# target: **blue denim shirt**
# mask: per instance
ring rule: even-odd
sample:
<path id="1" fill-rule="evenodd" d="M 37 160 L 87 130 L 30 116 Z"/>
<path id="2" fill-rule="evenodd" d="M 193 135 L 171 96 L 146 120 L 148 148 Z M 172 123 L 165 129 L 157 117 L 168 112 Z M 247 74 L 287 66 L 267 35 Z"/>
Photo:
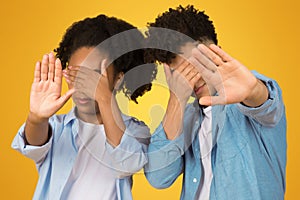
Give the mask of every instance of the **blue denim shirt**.
<path id="1" fill-rule="evenodd" d="M 253 72 L 257 78 L 263 81 L 266 85 L 269 91 L 269 99 L 262 105 L 256 108 L 250 108 L 241 104 L 221 105 L 212 106 L 212 127 L 213 147 L 211 153 L 211 162 L 213 173 L 213 178 L 210 189 L 210 200 L 284 200 L 285 186 L 286 152 L 286 121 L 285 110 L 281 94 L 281 90 L 275 81 L 257 73 Z M 199 139 L 198 134 L 203 117 L 203 115 L 196 100 L 193 104 L 189 104 L 185 110 L 183 132 L 173 141 L 167 139 L 162 124 L 156 130 L 152 136 L 148 151 L 148 163 L 145 168 L 145 174 L 149 182 L 156 188 L 167 188 L 176 180 L 179 175 L 183 173 L 183 183 L 181 195 L 181 200 L 193 200 L 198 198 L 198 191 L 201 178 L 203 176 L 200 155 Z"/>
<path id="2" fill-rule="evenodd" d="M 35 192 L 33 199 L 40 200 L 48 199 L 52 200 L 65 199 L 63 195 L 64 188 L 69 188 L 66 184 L 72 170 L 74 162 L 76 158 L 78 150 L 76 144 L 75 139 L 78 134 L 78 120 L 75 115 L 74 108 L 72 111 L 65 115 L 55 115 L 49 119 L 52 130 L 52 135 L 48 143 L 42 146 L 37 146 L 25 145 L 23 136 L 25 124 L 20 128 L 12 143 L 12 148 L 16 149 L 26 156 L 34 160 L 36 164 L 39 173 L 39 177 Z M 132 175 L 142 169 L 148 160 L 146 155 L 147 151 L 147 147 L 151 136 L 148 128 L 144 123 L 126 115 L 122 115 L 126 128 L 120 144 L 114 148 L 107 142 L 105 144 L 104 151 L 99 153 L 101 161 L 112 166 L 117 177 L 116 184 L 116 188 L 118 200 L 128 200 L 132 199 L 131 189 L 132 185 Z"/>

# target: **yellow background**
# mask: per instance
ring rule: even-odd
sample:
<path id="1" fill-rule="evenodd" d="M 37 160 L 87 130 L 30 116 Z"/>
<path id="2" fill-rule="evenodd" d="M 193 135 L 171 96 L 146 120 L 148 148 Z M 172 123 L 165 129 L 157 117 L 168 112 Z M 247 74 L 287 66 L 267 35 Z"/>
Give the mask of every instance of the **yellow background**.
<path id="1" fill-rule="evenodd" d="M 282 88 L 287 111 L 288 127 L 288 155 L 286 200 L 299 199 L 299 175 L 300 163 L 299 158 L 300 150 L 299 145 L 300 139 L 299 128 L 296 122 L 299 107 L 297 103 L 299 96 L 299 63 L 300 31 L 299 16 L 300 4 L 298 0 L 258 0 L 250 1 L 228 0 L 190 0 L 153 0 L 149 1 L 131 0 L 90 0 L 80 1 L 76 0 L 26 1 L 8 0 L 10 1 L 2 1 L 0 9 L 0 25 L 1 65 L 0 82 L 1 91 L 0 150 L 0 199 L 31 199 L 37 180 L 37 173 L 33 162 L 10 148 L 11 142 L 19 127 L 24 121 L 28 112 L 30 86 L 32 81 L 34 65 L 43 55 L 56 47 L 67 27 L 73 22 L 89 16 L 95 16 L 101 13 L 121 18 L 139 27 L 144 27 L 148 21 L 153 21 L 158 14 L 180 4 L 184 5 L 193 4 L 201 10 L 205 10 L 214 22 L 216 27 L 220 44 L 222 48 L 247 66 L 277 80 Z M 152 130 L 161 118 L 155 116 L 161 116 L 167 101 L 167 91 L 157 83 L 152 92 L 147 94 L 139 100 L 139 105 L 130 104 L 121 106 L 124 111 L 136 116 L 150 125 Z M 133 194 L 135 199 L 179 199 L 180 189 L 181 184 L 180 179 L 170 188 L 165 190 L 156 190 L 149 185 L 143 175 L 139 173 L 134 178 Z M 60 113 L 67 112 L 72 105 L 68 103 Z M 159 80 L 164 80 L 160 70 Z M 152 106 L 154 101 L 156 105 Z"/>

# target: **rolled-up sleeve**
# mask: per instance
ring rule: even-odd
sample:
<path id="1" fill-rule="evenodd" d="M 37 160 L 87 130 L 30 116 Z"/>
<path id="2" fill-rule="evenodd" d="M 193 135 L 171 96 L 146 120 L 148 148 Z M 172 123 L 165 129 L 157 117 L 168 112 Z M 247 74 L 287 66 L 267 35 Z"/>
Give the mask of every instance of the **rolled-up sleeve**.
<path id="1" fill-rule="evenodd" d="M 52 135 L 51 137 L 47 143 L 41 146 L 38 146 L 28 145 L 25 143 L 24 136 L 25 124 L 23 124 L 20 128 L 11 145 L 12 148 L 18 151 L 27 157 L 33 160 L 38 165 L 40 165 L 42 163 L 46 156 L 48 152 L 51 147 L 52 143 Z"/>
<path id="2" fill-rule="evenodd" d="M 261 106 L 253 108 L 240 104 L 237 105 L 240 111 L 251 118 L 252 118 L 261 124 L 265 126 L 267 126 L 274 127 L 281 119 L 285 111 L 285 110 L 283 102 L 281 90 L 277 82 L 258 73 L 254 71 L 253 73 L 256 77 L 262 81 L 263 81 L 267 88 L 269 93 L 269 97 L 266 102 L 264 102 Z"/>

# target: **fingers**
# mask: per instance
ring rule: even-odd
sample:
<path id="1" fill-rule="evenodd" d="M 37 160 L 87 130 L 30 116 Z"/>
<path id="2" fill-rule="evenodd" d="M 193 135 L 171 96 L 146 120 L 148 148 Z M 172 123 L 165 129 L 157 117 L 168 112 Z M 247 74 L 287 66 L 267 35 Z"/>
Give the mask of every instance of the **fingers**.
<path id="1" fill-rule="evenodd" d="M 207 69 L 213 72 L 217 71 L 217 65 L 208 57 L 215 57 L 217 56 L 213 56 L 213 52 L 208 49 L 204 45 L 200 44 L 199 46 L 198 44 L 198 48 L 194 48 L 192 51 L 192 53 L 193 57 Z M 219 60 L 217 59 L 215 58 L 215 60 Z"/>
<path id="2" fill-rule="evenodd" d="M 195 73 L 195 75 L 191 76 L 189 79 L 190 82 L 193 87 L 197 82 L 198 82 L 201 77 L 202 76 L 198 73 Z"/>
<path id="3" fill-rule="evenodd" d="M 233 58 L 219 47 L 217 45 L 213 44 L 212 43 L 209 47 L 212 51 L 218 55 L 224 62 L 229 62 L 233 60 Z"/>
<path id="4" fill-rule="evenodd" d="M 58 99 L 58 103 L 61 105 L 63 105 L 68 101 L 75 91 L 75 89 L 73 88 L 69 90 L 63 95 Z"/>
<path id="5" fill-rule="evenodd" d="M 58 83 L 59 84 L 63 83 L 62 82 L 62 69 L 61 62 L 59 58 L 58 57 L 55 61 L 55 65 L 54 76 L 54 82 Z"/>
<path id="6" fill-rule="evenodd" d="M 76 90 L 85 89 L 89 90 L 89 87 L 92 87 L 92 85 L 97 84 L 101 76 L 99 73 L 86 67 L 78 66 L 68 66 L 67 70 L 63 70 L 63 75 L 65 78 L 68 84 L 73 85 Z M 104 73 L 103 78 L 106 73 L 106 70 L 102 70 Z"/>
<path id="7" fill-rule="evenodd" d="M 182 63 L 179 67 L 178 66 L 175 70 L 175 76 L 178 75 L 182 76 L 189 81 L 197 74 L 198 74 L 198 72 L 192 64 L 191 66 L 191 63 L 187 60 L 183 62 Z"/>
<path id="8" fill-rule="evenodd" d="M 41 78 L 41 63 L 38 61 L 35 66 L 34 77 L 34 82 L 40 82 Z"/>
<path id="9" fill-rule="evenodd" d="M 190 64 L 187 69 L 188 71 L 185 76 L 187 80 L 190 80 L 195 77 L 198 73 L 200 75 L 198 71 L 196 70 L 194 66 Z"/>
<path id="10" fill-rule="evenodd" d="M 55 57 L 53 53 L 54 52 L 50 52 L 49 56 L 48 54 L 49 60 L 48 75 L 48 80 L 54 81 L 55 67 Z"/>
<path id="11" fill-rule="evenodd" d="M 189 61 L 198 71 L 201 75 L 205 81 L 207 81 L 213 76 L 214 72 L 213 72 L 210 70 L 209 70 L 195 58 L 194 57 L 190 57 L 189 60 Z"/>
<path id="12" fill-rule="evenodd" d="M 77 82 L 82 82 L 87 81 L 89 77 L 87 73 L 84 72 L 85 68 L 84 67 L 76 66 L 68 66 L 68 68 L 64 70 L 63 71 L 63 75 L 68 83 L 74 85 L 75 83 L 76 82 L 78 86 L 78 84 Z"/>
<path id="13" fill-rule="evenodd" d="M 47 81 L 48 77 L 48 69 L 49 61 L 49 57 L 46 53 L 43 57 L 42 61 L 41 70 L 41 80 L 43 81 Z"/>
<path id="14" fill-rule="evenodd" d="M 198 51 L 199 49 L 202 54 L 203 54 L 211 61 L 217 66 L 219 66 L 223 64 L 223 61 L 220 56 L 214 53 L 213 51 L 203 44 L 199 44 L 197 47 Z M 212 65 L 212 70 L 216 70 L 215 68 L 217 67 L 213 66 Z"/>
<path id="15" fill-rule="evenodd" d="M 199 100 L 199 104 L 202 105 L 208 106 L 217 105 L 225 105 L 226 103 L 226 99 L 224 97 L 220 96 L 204 96 L 206 97 L 201 97 Z"/>
<path id="16" fill-rule="evenodd" d="M 192 68 L 187 69 L 187 67 L 191 64 L 186 60 L 185 60 L 177 67 L 175 67 L 175 70 L 180 73 L 183 74 L 187 74 L 190 70 Z"/>
<path id="17" fill-rule="evenodd" d="M 55 61 L 55 57 L 52 51 L 51 53 L 47 54 L 44 55 L 41 63 L 39 62 L 36 63 L 34 78 L 34 81 L 37 82 L 43 80 L 41 81 L 46 81 L 48 80 L 53 81 L 60 82 L 62 74 L 61 71 L 61 65 L 60 60 L 58 63 L 57 58 Z"/>
<path id="18" fill-rule="evenodd" d="M 191 64 L 189 60 L 185 60 L 178 66 L 176 68 L 173 72 L 169 69 L 171 69 L 168 65 L 164 64 L 164 67 L 167 80 L 170 79 L 171 76 L 174 76 L 175 79 L 177 79 L 180 77 L 181 77 L 187 80 L 190 84 L 191 85 L 195 84 L 195 80 L 199 80 L 199 79 L 201 76 L 198 72 L 196 68 Z M 172 75 L 173 74 L 175 75 Z"/>

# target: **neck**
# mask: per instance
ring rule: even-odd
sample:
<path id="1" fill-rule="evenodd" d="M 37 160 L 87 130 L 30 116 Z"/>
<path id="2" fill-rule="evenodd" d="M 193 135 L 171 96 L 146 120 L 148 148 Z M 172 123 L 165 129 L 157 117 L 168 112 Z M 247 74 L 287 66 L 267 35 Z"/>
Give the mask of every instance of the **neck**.
<path id="1" fill-rule="evenodd" d="M 95 124 L 103 124 L 102 117 L 101 118 L 101 113 L 99 112 L 93 114 L 87 113 L 78 112 L 77 108 L 75 113 L 77 117 L 81 120 L 88 123 Z"/>

